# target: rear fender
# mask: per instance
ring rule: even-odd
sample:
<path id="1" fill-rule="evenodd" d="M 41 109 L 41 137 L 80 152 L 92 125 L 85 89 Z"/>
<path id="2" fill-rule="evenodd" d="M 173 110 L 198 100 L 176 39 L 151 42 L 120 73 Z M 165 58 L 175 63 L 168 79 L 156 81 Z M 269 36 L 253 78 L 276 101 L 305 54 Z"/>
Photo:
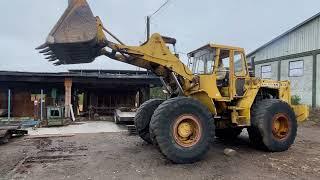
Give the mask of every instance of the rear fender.
<path id="1" fill-rule="evenodd" d="M 204 105 L 205 105 L 212 114 L 216 115 L 217 112 L 216 111 L 215 105 L 213 101 L 208 95 L 206 92 L 202 91 L 199 91 L 190 95 L 191 97 L 198 100 Z"/>

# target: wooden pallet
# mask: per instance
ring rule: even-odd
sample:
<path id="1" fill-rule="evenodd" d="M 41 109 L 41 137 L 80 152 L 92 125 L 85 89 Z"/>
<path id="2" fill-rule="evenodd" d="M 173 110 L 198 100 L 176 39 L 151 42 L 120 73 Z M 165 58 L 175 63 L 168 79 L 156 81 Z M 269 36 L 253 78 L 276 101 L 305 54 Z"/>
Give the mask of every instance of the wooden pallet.
<path id="1" fill-rule="evenodd" d="M 138 134 L 136 129 L 135 125 L 127 125 L 128 131 L 130 136 L 131 135 L 137 135 Z"/>
<path id="2" fill-rule="evenodd" d="M 26 130 L 19 129 L 21 128 L 20 125 L 0 125 L 0 144 L 2 144 L 7 143 L 12 136 L 20 136 L 28 134 L 28 131 Z"/>

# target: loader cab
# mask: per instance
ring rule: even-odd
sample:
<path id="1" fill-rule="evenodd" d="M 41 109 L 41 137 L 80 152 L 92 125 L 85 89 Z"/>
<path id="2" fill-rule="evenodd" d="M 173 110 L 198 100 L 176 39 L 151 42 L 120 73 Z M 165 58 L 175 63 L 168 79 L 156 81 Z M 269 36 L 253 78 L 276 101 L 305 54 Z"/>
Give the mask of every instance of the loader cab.
<path id="1" fill-rule="evenodd" d="M 189 61 L 188 66 L 192 71 L 194 75 L 200 77 L 200 81 L 208 81 L 206 82 L 200 83 L 201 88 L 206 90 L 213 99 L 222 100 L 232 100 L 235 98 L 242 97 L 245 93 L 245 83 L 249 76 L 244 50 L 241 48 L 210 44 L 188 54 L 189 56 Z M 206 85 L 210 83 L 210 87 Z"/>

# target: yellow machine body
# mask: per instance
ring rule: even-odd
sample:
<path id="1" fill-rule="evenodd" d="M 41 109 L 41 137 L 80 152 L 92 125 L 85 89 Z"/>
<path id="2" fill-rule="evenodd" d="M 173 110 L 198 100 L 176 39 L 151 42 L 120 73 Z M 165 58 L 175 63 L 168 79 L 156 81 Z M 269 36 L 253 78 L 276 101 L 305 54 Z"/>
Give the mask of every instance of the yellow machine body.
<path id="1" fill-rule="evenodd" d="M 228 114 L 229 118 L 225 121 L 219 121 L 217 125 L 219 129 L 226 127 L 230 124 L 241 127 L 250 126 L 250 116 L 251 108 L 257 98 L 263 96 L 271 96 L 291 104 L 290 81 L 280 81 L 266 80 L 250 76 L 249 70 L 244 49 L 236 47 L 226 46 L 213 44 L 209 44 L 189 53 L 189 67 L 181 62 L 178 55 L 168 48 L 169 44 L 175 46 L 176 40 L 172 38 L 164 37 L 157 33 L 152 35 L 148 41 L 139 46 L 128 46 L 121 42 L 116 37 L 103 27 L 99 17 L 94 17 L 89 6 L 85 0 L 70 0 L 68 8 L 62 17 L 49 35 L 45 44 L 39 47 L 48 57 L 49 61 L 56 61 L 55 65 L 85 63 L 91 62 L 98 56 L 104 55 L 112 59 L 137 66 L 151 71 L 162 78 L 166 90 L 172 95 L 182 95 L 192 97 L 203 103 L 211 112 L 215 116 L 222 114 Z M 207 70 L 196 72 L 194 68 L 197 61 L 193 61 L 199 53 L 205 52 L 209 53 L 211 61 L 203 65 Z M 308 107 L 304 105 L 297 106 L 291 105 L 294 110 L 299 121 L 303 121 L 307 119 L 309 112 Z M 224 59 L 228 60 L 226 67 L 225 73 L 227 77 L 225 86 L 219 82 L 218 75 Z M 105 32 L 118 41 L 118 44 L 107 40 Z M 79 15 L 80 12 L 86 13 Z"/>

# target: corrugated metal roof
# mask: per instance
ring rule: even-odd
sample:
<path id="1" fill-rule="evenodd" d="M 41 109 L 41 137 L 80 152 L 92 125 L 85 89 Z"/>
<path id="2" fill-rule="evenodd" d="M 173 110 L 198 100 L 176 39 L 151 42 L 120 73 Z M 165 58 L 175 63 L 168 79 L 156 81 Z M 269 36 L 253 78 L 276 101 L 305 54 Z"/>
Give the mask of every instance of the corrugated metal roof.
<path id="1" fill-rule="evenodd" d="M 33 77 L 82 77 L 93 78 L 112 79 L 120 78 L 131 79 L 158 79 L 158 77 L 152 73 L 151 72 L 143 71 L 127 71 L 123 70 L 119 71 L 111 70 L 99 70 L 101 71 L 95 70 L 73 70 L 69 72 L 68 72 L 46 73 L 48 72 L 29 72 L 9 71 L 0 71 L 0 76 L 15 76 L 28 77 L 26 76 Z"/>
<path id="2" fill-rule="evenodd" d="M 189 54 L 188 52 L 188 56 L 193 56 L 194 53 L 200 50 L 206 49 L 209 48 L 215 48 L 228 49 L 235 50 L 244 51 L 244 49 L 239 47 L 234 46 L 230 46 L 226 45 L 217 44 L 209 43 L 211 44 L 207 44 L 195 50 L 190 52 Z"/>
<path id="3" fill-rule="evenodd" d="M 257 52 L 262 49 L 268 46 L 278 40 L 287 35 L 303 26 L 308 23 L 319 17 L 320 17 L 320 12 L 310 18 L 301 23 L 294 27 L 277 37 L 268 42 L 255 50 L 247 55 L 247 57 L 249 57 Z"/>
<path id="4" fill-rule="evenodd" d="M 76 71 L 72 72 L 64 72 L 50 73 L 42 72 L 44 73 L 38 72 L 28 72 L 6 71 L 0 71 L 0 79 L 1 83 L 6 82 L 26 82 L 31 83 L 29 82 L 36 83 L 63 83 L 65 80 L 65 78 L 70 78 L 75 83 L 107 84 L 112 86 L 117 85 L 125 86 L 129 85 L 138 87 L 139 86 L 148 86 L 146 85 L 160 86 L 162 85 L 159 77 L 152 73 L 146 71 L 142 72 L 136 71 L 138 72 L 129 71 L 131 72 L 125 71 L 116 71 L 110 70 L 112 71 L 105 70 L 100 72 L 92 70 L 85 71 L 79 72 Z"/>
<path id="5" fill-rule="evenodd" d="M 138 75 L 145 74 L 149 75 L 149 74 L 153 75 L 152 74 L 150 71 L 138 70 L 109 70 L 93 69 L 73 69 L 69 70 L 69 72 L 73 73 L 77 72 L 75 73 L 92 73 L 109 74 L 119 74 L 134 75 Z"/>

